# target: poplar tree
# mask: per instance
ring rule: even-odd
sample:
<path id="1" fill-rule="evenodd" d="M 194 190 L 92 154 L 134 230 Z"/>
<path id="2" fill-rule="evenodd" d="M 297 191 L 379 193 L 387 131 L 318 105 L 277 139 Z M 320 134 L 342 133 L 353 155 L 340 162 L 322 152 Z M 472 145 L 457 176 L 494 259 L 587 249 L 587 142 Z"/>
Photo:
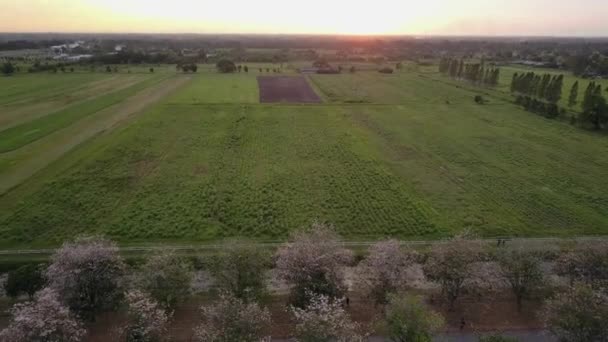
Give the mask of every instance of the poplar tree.
<path id="1" fill-rule="evenodd" d="M 571 107 L 572 107 L 577 104 L 578 92 L 578 90 L 579 84 L 577 80 L 572 87 L 570 91 L 570 93 L 568 102 L 568 106 Z"/>

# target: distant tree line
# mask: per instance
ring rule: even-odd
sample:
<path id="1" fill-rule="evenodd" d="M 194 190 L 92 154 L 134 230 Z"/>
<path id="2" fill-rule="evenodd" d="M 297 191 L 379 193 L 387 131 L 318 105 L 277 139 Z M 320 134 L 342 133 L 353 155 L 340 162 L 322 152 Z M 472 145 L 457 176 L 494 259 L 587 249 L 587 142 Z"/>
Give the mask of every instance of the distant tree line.
<path id="1" fill-rule="evenodd" d="M 484 61 L 474 64 L 466 64 L 463 59 L 445 58 L 441 58 L 439 65 L 439 72 L 454 79 L 465 80 L 477 85 L 490 86 L 497 86 L 500 78 L 500 69 L 492 66 L 486 66 Z"/>
<path id="2" fill-rule="evenodd" d="M 594 129 L 598 130 L 608 123 L 608 104 L 602 93 L 602 89 L 601 85 L 594 82 L 590 82 L 586 90 L 581 104 L 582 108 L 582 111 L 578 117 L 582 124 L 592 125 Z M 574 85 L 578 88 L 578 83 Z"/>

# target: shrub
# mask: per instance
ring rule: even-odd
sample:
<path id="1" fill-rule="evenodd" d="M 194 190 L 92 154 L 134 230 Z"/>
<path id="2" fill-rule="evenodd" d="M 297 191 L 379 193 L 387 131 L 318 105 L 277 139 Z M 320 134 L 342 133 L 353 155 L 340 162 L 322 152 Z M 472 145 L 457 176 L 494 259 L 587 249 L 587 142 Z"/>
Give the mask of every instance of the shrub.
<path id="1" fill-rule="evenodd" d="M 393 69 L 389 67 L 384 67 L 386 68 L 382 68 L 378 71 L 381 73 L 387 74 L 391 74 L 395 71 Z"/>

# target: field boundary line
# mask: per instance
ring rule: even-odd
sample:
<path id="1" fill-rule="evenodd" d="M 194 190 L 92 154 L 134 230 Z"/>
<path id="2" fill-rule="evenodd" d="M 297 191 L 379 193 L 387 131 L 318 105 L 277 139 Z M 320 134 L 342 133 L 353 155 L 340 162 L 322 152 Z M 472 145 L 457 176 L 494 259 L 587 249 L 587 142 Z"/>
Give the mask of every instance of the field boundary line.
<path id="1" fill-rule="evenodd" d="M 139 246 L 125 246 L 119 247 L 120 252 L 149 252 L 169 250 L 180 251 L 206 251 L 220 250 L 230 245 L 245 247 L 276 248 L 288 241 L 273 241 L 271 242 L 262 242 L 240 243 L 220 242 L 207 244 L 161 245 Z M 523 245 L 528 244 L 541 243 L 543 247 L 548 247 L 563 243 L 598 242 L 608 242 L 608 236 L 580 236 L 582 237 L 562 238 L 519 238 L 503 237 L 475 239 L 469 241 L 490 244 L 494 244 L 499 240 L 503 240 L 511 245 Z M 0 256 L 23 255 L 42 255 L 54 253 L 58 248 L 47 248 L 43 249 L 32 249 L 0 250 Z M 398 240 L 402 246 L 429 246 L 448 243 L 450 239 L 441 239 L 439 240 Z M 369 247 L 382 240 L 371 240 L 367 241 L 346 241 L 339 243 L 340 246 L 353 248 L 360 247 Z"/>

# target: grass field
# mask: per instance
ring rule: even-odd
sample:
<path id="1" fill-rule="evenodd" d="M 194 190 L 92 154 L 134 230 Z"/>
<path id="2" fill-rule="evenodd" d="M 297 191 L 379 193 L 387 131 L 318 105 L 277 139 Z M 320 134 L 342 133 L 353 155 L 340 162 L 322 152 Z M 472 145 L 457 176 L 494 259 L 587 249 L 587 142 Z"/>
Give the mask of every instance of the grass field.
<path id="1" fill-rule="evenodd" d="M 125 244 L 147 242 L 192 242 L 237 237 L 265 240 L 283 239 L 292 230 L 318 219 L 333 223 L 349 239 L 356 240 L 392 236 L 403 238 L 439 238 L 469 228 L 483 236 L 568 236 L 608 233 L 608 139 L 601 135 L 527 113 L 510 102 L 500 91 L 489 92 L 488 105 L 475 105 L 473 98 L 477 91 L 442 80 L 429 71 L 406 71 L 388 76 L 370 72 L 339 75 L 314 75 L 309 81 L 326 103 L 318 104 L 258 104 L 259 93 L 255 79 L 258 73 L 219 75 L 201 67 L 201 72 L 137 117 L 73 149 L 0 197 L 0 246 L 49 246 L 82 233 L 103 233 Z"/>

